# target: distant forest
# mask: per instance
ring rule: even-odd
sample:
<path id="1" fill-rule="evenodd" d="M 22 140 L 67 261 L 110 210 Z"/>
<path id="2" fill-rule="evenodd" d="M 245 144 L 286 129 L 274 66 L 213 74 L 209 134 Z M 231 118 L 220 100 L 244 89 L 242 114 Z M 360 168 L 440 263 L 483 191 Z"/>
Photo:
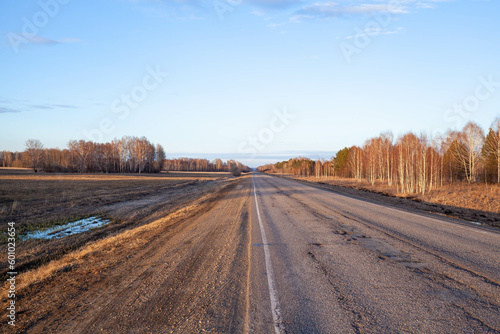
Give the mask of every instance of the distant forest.
<path id="1" fill-rule="evenodd" d="M 258 167 L 260 172 L 283 173 L 299 176 L 334 177 L 353 178 L 359 181 L 365 180 L 371 183 L 382 182 L 394 187 L 401 193 L 424 193 L 446 183 L 467 182 L 500 183 L 500 118 L 496 118 L 486 134 L 478 124 L 470 122 L 460 131 L 449 131 L 443 138 L 430 138 L 425 135 L 417 135 L 413 133 L 408 133 L 394 140 L 392 133 L 386 132 L 377 137 L 366 140 L 361 147 L 357 146 L 347 147 L 337 152 L 336 156 L 329 160 L 320 160 L 314 161 L 307 158 L 298 157 L 285 161 Z"/>
<path id="2" fill-rule="evenodd" d="M 205 159 L 191 159 L 187 158 L 171 159 L 166 159 L 165 149 L 159 144 L 154 144 L 144 137 L 134 137 L 126 136 L 107 143 L 96 143 L 91 141 L 73 140 L 69 142 L 66 149 L 45 148 L 39 140 L 31 139 L 26 142 L 26 151 L 20 152 L 0 151 L 0 166 L 6 167 L 31 168 L 36 171 L 55 172 L 98 173 L 151 173 L 163 171 L 202 171 L 233 172 L 237 170 L 245 172 L 250 170 L 247 166 L 233 160 L 224 162 L 218 158 L 212 162 Z"/>
<path id="3" fill-rule="evenodd" d="M 225 162 L 220 159 L 216 159 L 212 161 L 206 159 L 188 158 L 178 158 L 176 159 L 168 159 L 164 160 L 163 165 L 163 169 L 170 171 L 196 171 L 219 172 L 232 172 L 237 169 L 243 172 L 249 172 L 252 170 L 248 167 L 239 162 L 234 160 L 229 160 Z"/>

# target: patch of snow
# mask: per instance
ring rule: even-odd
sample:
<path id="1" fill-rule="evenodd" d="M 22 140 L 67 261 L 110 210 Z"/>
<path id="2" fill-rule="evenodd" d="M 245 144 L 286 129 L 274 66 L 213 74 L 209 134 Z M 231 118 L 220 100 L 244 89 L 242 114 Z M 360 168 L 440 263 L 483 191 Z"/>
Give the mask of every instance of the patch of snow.
<path id="1" fill-rule="evenodd" d="M 22 237 L 23 240 L 30 239 L 44 239 L 48 240 L 52 239 L 56 239 L 68 236 L 85 232 L 95 228 L 98 228 L 110 223 L 110 220 L 103 219 L 98 217 L 90 217 L 83 219 L 65 224 L 66 225 L 55 226 L 47 229 L 30 232 Z"/>

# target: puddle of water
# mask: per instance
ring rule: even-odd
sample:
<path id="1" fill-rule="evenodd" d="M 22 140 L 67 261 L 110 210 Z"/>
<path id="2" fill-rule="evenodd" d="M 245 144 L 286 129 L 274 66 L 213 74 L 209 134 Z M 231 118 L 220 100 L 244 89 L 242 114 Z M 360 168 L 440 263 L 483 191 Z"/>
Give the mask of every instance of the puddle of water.
<path id="1" fill-rule="evenodd" d="M 48 240 L 52 239 L 56 239 L 68 236 L 85 232 L 95 228 L 101 227 L 111 222 L 108 220 L 97 217 L 91 217 L 72 222 L 64 225 L 56 226 L 47 229 L 30 232 L 22 237 L 23 240 L 30 239 L 44 239 Z"/>

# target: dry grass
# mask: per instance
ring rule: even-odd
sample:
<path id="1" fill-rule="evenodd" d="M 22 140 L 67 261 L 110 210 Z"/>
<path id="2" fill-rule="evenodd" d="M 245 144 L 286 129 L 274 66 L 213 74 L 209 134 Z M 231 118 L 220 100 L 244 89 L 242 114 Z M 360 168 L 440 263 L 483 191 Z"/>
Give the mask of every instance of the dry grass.
<path id="1" fill-rule="evenodd" d="M 57 279 L 62 272 L 77 271 L 86 275 L 86 281 L 77 283 L 79 290 L 82 285 L 91 284 L 104 278 L 109 270 L 121 265 L 124 258 L 129 258 L 140 252 L 157 234 L 164 235 L 174 226 L 180 224 L 191 217 L 207 211 L 227 189 L 231 189 L 235 180 L 226 180 L 229 182 L 219 182 L 202 196 L 200 196 L 189 204 L 149 223 L 126 230 L 86 244 L 76 250 L 37 268 L 20 273 L 16 279 L 16 294 L 20 300 L 34 294 L 50 289 L 52 282 Z M 69 277 L 70 284 L 67 277 L 65 283 L 57 285 L 57 292 L 65 291 L 77 280 Z M 4 292 L 0 302 L 1 307 L 8 307 L 8 301 Z M 5 282 L 0 290 L 5 291 L 9 285 Z M 22 313 L 26 303 L 22 303 L 20 309 Z"/>
<path id="2" fill-rule="evenodd" d="M 500 213 L 500 186 L 496 185 L 476 184 L 456 183 L 458 184 L 447 185 L 442 188 L 434 190 L 424 195 L 423 194 L 416 197 L 424 201 L 452 206 L 491 212 Z"/>
<path id="3" fill-rule="evenodd" d="M 149 223 L 176 210 L 181 206 L 191 202 L 197 198 L 213 191 L 224 180 L 233 178 L 227 173 L 166 173 L 137 175 L 97 174 L 61 174 L 35 173 L 29 170 L 7 169 L 0 169 L 0 245 L 6 241 L 7 222 L 15 221 L 17 236 L 22 235 L 29 231 L 36 230 L 91 216 L 100 216 L 113 222 L 101 228 L 60 239 L 48 240 L 35 240 L 17 241 L 17 267 L 20 272 L 39 267 L 70 253 L 82 246 L 114 234 Z M 0 277 L 7 271 L 6 253 L 0 255 Z"/>
<path id="4" fill-rule="evenodd" d="M 100 174 L 54 174 L 34 173 L 29 170 L 6 169 L 0 168 L 0 211 L 2 215 L 1 222 L 15 221 L 19 233 L 65 223 L 70 220 L 74 220 L 94 215 L 102 215 L 100 208 L 106 205 L 142 197 L 178 187 L 211 181 L 227 177 L 229 173 L 169 173 L 134 175 Z M 0 233 L 5 232 L 6 228 L 2 223 Z"/>
<path id="5" fill-rule="evenodd" d="M 392 187 L 385 183 L 377 183 L 374 185 L 368 182 L 364 181 L 359 182 L 353 179 L 333 177 L 327 178 L 306 177 L 300 179 L 312 182 L 322 183 L 385 194 L 392 196 L 415 199 L 426 202 L 450 206 L 460 208 L 500 213 L 500 185 L 459 183 L 449 184 L 445 184 L 442 188 L 434 189 L 428 192 L 424 195 L 420 194 L 398 194 L 395 186 Z M 292 177 L 290 174 L 285 176 Z"/>
<path id="6" fill-rule="evenodd" d="M 204 199 L 202 199 L 163 218 L 156 220 L 151 223 L 131 229 L 117 235 L 111 236 L 88 244 L 84 247 L 74 252 L 67 254 L 60 259 L 51 262 L 41 267 L 29 271 L 20 275 L 19 278 L 18 292 L 26 287 L 44 280 L 50 277 L 57 272 L 80 265 L 98 252 L 100 256 L 114 252 L 116 248 L 133 249 L 138 249 L 145 246 L 147 238 L 143 236 L 146 232 L 159 229 L 167 225 L 171 222 L 197 211 Z M 95 266 L 100 266 L 96 260 Z"/>

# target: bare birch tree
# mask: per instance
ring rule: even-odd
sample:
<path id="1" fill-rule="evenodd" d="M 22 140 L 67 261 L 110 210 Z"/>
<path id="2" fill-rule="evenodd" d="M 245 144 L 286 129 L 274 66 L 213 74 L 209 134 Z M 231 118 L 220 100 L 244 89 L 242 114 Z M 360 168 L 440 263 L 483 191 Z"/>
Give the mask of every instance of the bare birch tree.
<path id="1" fill-rule="evenodd" d="M 39 140 L 35 139 L 29 139 L 26 143 L 26 155 L 28 160 L 28 164 L 36 173 L 38 168 L 42 165 L 44 156 L 44 149 L 43 145 Z"/>
<path id="2" fill-rule="evenodd" d="M 459 144 L 453 152 L 456 159 L 464 169 L 466 180 L 470 183 L 476 181 L 480 162 L 481 151 L 484 141 L 484 133 L 480 126 L 473 122 L 469 122 L 458 135 L 457 139 Z"/>
<path id="3" fill-rule="evenodd" d="M 500 117 L 497 117 L 490 128 L 490 131 L 488 135 L 484 144 L 483 154 L 488 158 L 490 158 L 496 165 L 497 183 L 500 183 Z"/>

